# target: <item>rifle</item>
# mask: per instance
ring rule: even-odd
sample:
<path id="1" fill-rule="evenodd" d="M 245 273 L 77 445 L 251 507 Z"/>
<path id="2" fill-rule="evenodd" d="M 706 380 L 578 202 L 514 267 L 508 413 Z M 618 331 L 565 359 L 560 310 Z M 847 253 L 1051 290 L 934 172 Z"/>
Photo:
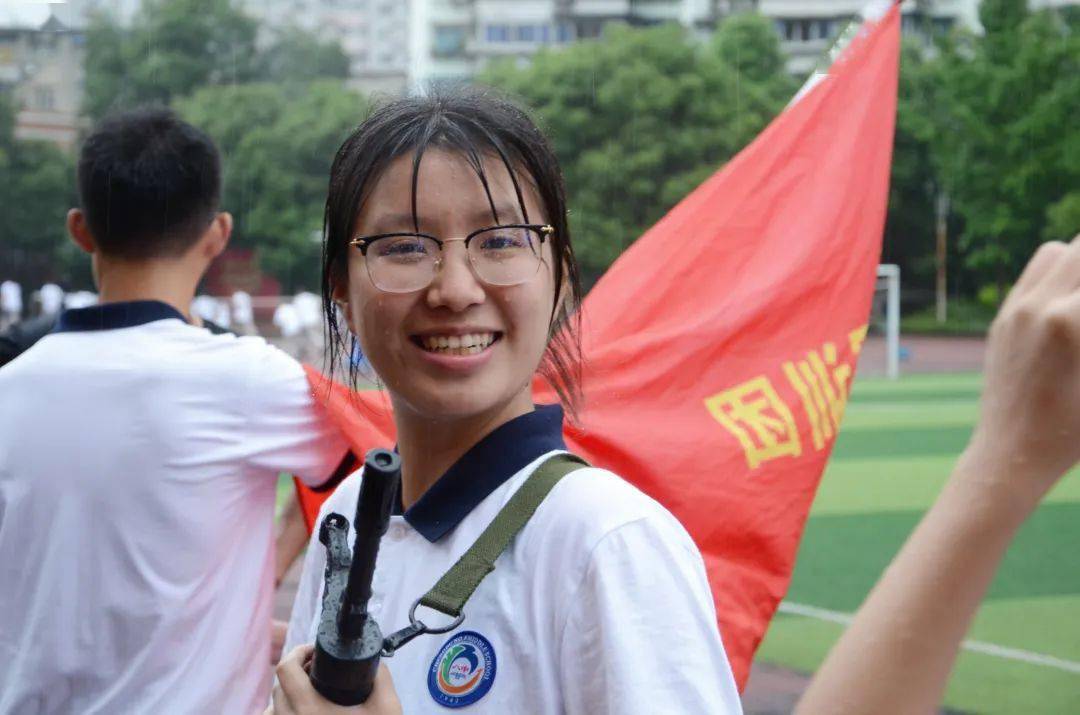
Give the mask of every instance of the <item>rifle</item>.
<path id="1" fill-rule="evenodd" d="M 316 690 L 329 700 L 341 705 L 353 705 L 365 702 L 370 694 L 384 647 L 384 641 L 380 628 L 367 610 L 380 539 L 388 528 L 392 505 L 400 479 L 401 463 L 399 455 L 384 449 L 373 449 L 366 454 L 362 481 L 353 524 L 356 536 L 351 556 L 348 547 L 349 522 L 342 514 L 329 513 L 321 523 L 319 538 L 328 551 L 322 610 L 309 677 Z"/>

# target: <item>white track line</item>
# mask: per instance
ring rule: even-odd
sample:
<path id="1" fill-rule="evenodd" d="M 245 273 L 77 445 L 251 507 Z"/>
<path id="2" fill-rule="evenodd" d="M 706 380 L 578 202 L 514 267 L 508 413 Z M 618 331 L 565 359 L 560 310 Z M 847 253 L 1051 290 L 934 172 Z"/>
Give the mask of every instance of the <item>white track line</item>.
<path id="1" fill-rule="evenodd" d="M 973 640 L 965 640 L 962 644 L 962 649 L 983 654 L 1057 669 L 1072 673 L 1080 674 L 1080 662 L 1071 661 L 1044 654 Z M 854 618 L 851 614 L 819 608 L 814 606 L 783 601 L 777 609 L 783 613 L 807 617 L 848 626 Z"/>

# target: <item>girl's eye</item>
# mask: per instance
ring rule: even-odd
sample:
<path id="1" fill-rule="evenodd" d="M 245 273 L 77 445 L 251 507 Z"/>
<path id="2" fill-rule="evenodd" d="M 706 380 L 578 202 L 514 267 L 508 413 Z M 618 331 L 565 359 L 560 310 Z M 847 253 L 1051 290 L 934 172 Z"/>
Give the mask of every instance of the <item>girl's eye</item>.
<path id="1" fill-rule="evenodd" d="M 512 249 L 519 249 L 528 247 L 530 244 L 527 232 L 524 230 L 507 230 L 503 229 L 478 236 L 481 249 L 487 251 L 494 251 Z"/>
<path id="2" fill-rule="evenodd" d="M 414 237 L 385 238 L 376 243 L 377 255 L 381 257 L 400 258 L 421 258 L 428 253 L 427 248 L 422 239 Z"/>

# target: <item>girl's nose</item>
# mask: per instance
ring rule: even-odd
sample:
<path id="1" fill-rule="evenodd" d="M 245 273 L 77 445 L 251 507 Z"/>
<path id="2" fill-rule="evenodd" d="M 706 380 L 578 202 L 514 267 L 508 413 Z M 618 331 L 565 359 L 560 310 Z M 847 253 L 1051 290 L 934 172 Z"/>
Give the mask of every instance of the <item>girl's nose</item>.
<path id="1" fill-rule="evenodd" d="M 455 312 L 460 312 L 471 306 L 484 302 L 486 294 L 484 286 L 476 276 L 469 261 L 468 255 L 464 244 L 454 241 L 444 245 L 440 262 L 433 280 L 427 291 L 426 299 L 430 308 L 446 307 Z"/>

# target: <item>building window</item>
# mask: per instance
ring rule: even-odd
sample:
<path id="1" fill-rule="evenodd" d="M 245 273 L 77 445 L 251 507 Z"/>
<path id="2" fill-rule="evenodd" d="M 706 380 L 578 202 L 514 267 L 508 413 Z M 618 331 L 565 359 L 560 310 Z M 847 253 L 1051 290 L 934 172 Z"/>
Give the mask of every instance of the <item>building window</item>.
<path id="1" fill-rule="evenodd" d="M 551 26 L 546 24 L 538 24 L 536 25 L 521 25 L 516 27 L 515 38 L 518 42 L 539 43 L 546 43 L 550 42 L 551 34 Z"/>
<path id="2" fill-rule="evenodd" d="M 556 25 L 555 32 L 556 42 L 561 43 L 571 42 L 574 38 L 573 27 L 570 23 L 560 23 Z"/>
<path id="3" fill-rule="evenodd" d="M 508 42 L 510 39 L 510 26 L 506 25 L 486 25 L 485 38 L 487 42 L 494 43 Z"/>
<path id="4" fill-rule="evenodd" d="M 442 58 L 459 57 L 465 54 L 466 36 L 466 28 L 461 26 L 436 26 L 434 30 L 433 55 Z"/>
<path id="5" fill-rule="evenodd" d="M 603 20 L 593 18 L 580 21 L 578 25 L 577 36 L 582 39 L 588 39 L 597 38 L 601 36 L 603 29 Z"/>
<path id="6" fill-rule="evenodd" d="M 932 21 L 934 32 L 941 36 L 948 35 L 952 30 L 955 23 L 955 18 L 947 17 L 935 17 Z"/>
<path id="7" fill-rule="evenodd" d="M 838 24 L 836 20 L 828 19 L 783 19 L 775 23 L 778 32 L 783 40 L 791 42 L 803 42 L 819 40 L 826 40 L 832 37 L 836 32 Z"/>

